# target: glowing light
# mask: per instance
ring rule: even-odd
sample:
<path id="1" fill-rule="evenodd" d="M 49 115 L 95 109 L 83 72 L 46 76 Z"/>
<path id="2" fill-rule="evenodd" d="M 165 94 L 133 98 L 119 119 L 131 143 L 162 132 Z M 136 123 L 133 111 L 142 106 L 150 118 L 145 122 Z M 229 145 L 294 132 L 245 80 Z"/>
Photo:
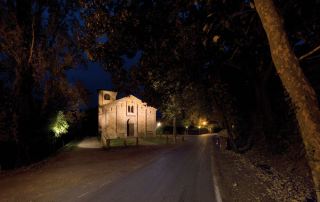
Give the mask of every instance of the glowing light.
<path id="1" fill-rule="evenodd" d="M 161 122 L 157 122 L 157 127 L 160 127 L 161 126 Z"/>
<path id="2" fill-rule="evenodd" d="M 55 136 L 55 137 L 59 137 L 63 134 L 66 134 L 68 131 L 69 125 L 67 121 L 66 120 L 65 116 L 62 111 L 59 111 L 57 115 L 52 122 L 50 129 L 54 132 Z"/>
<path id="3" fill-rule="evenodd" d="M 204 125 L 207 125 L 207 121 L 203 121 L 202 124 L 202 125 L 206 126 Z"/>
<path id="4" fill-rule="evenodd" d="M 185 126 L 186 129 L 188 129 L 188 126 Z"/>
<path id="5" fill-rule="evenodd" d="M 199 124 L 198 128 L 200 129 L 201 127 Z"/>

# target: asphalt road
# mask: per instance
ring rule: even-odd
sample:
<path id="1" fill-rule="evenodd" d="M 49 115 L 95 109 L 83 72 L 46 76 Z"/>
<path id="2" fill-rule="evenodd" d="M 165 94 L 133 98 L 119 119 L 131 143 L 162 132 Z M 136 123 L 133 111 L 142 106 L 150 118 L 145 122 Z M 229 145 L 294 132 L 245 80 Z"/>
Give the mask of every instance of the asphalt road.
<path id="1" fill-rule="evenodd" d="M 197 136 L 189 137 L 188 142 L 164 153 L 146 165 L 131 173 L 113 182 L 99 188 L 93 191 L 81 193 L 74 201 L 85 201 L 130 202 L 193 202 L 220 201 L 219 190 L 212 174 L 211 151 L 212 135 Z"/>

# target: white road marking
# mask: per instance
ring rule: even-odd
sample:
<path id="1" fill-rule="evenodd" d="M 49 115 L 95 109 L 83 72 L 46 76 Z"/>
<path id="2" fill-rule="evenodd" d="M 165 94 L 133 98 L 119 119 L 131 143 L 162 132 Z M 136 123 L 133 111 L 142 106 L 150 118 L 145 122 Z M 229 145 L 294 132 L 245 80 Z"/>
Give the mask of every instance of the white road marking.
<path id="1" fill-rule="evenodd" d="M 222 197 L 221 199 L 220 191 L 218 186 L 217 181 L 215 176 L 213 176 L 214 189 L 216 200 L 218 202 L 222 202 Z"/>
<path id="2" fill-rule="evenodd" d="M 86 192 L 82 194 L 77 197 L 80 198 L 84 196 L 90 192 Z"/>
<path id="3" fill-rule="evenodd" d="M 113 181 L 111 180 L 107 180 L 107 181 L 101 184 L 100 183 L 100 188 L 111 183 Z"/>
<path id="4" fill-rule="evenodd" d="M 213 181 L 213 185 L 216 201 L 217 202 L 222 202 L 222 200 L 220 190 L 217 182 L 216 177 L 214 170 L 213 163 L 213 147 L 211 143 L 210 147 L 211 145 L 210 149 L 211 147 L 211 165 L 212 175 Z"/>

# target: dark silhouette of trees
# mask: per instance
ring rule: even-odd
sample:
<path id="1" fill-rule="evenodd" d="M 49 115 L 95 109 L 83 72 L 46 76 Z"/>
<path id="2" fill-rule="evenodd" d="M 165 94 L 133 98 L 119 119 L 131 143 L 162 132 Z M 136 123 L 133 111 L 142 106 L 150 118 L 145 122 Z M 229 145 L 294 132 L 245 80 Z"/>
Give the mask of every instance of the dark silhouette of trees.
<path id="1" fill-rule="evenodd" d="M 317 190 L 319 189 L 319 99 L 320 85 L 319 58 L 320 24 L 318 11 L 320 7 L 318 1 L 303 2 L 298 0 L 275 2 L 271 0 L 237 1 L 214 0 L 210 1 L 189 1 L 155 0 L 129 1 L 98 0 L 62 1 L 19 0 L 14 3 L 10 1 L 0 2 L 0 90 L 1 96 L 0 129 L 0 141 L 14 145 L 16 154 L 20 159 L 27 159 L 30 152 L 38 142 L 42 137 L 50 117 L 62 109 L 70 123 L 77 122 L 82 118 L 78 107 L 86 101 L 81 99 L 86 93 L 80 83 L 70 86 L 65 75 L 65 71 L 89 60 L 101 63 L 111 75 L 117 91 L 139 95 L 151 104 L 157 106 L 165 119 L 173 123 L 197 126 L 201 118 L 219 124 L 228 131 L 229 146 L 236 152 L 245 152 L 253 146 L 264 145 L 273 153 L 285 153 L 290 147 L 301 145 L 300 132 L 303 140 Z M 124 58 L 139 57 L 138 62 L 129 68 L 124 65 Z"/>
<path id="2" fill-rule="evenodd" d="M 171 119 L 175 117 L 180 120 L 194 121 L 195 117 L 203 116 L 220 123 L 228 130 L 230 144 L 235 151 L 244 152 L 259 142 L 265 142 L 273 154 L 284 152 L 291 146 L 299 144 L 299 126 L 304 140 L 304 130 L 313 134 L 305 144 L 314 146 L 306 152 L 317 162 L 319 145 L 313 143 L 317 143 L 316 133 L 318 126 L 317 115 L 319 92 L 318 74 L 314 66 L 319 63 L 317 52 L 319 44 L 319 17 L 316 13 L 320 6 L 318 2 L 282 1 L 277 3 L 278 10 L 284 18 L 284 25 L 280 33 L 288 33 L 288 41 L 280 40 L 268 40 L 253 1 L 226 1 L 222 0 L 190 2 L 180 1 L 99 1 L 91 2 L 82 0 L 81 4 L 84 8 L 82 15 L 85 19 L 86 29 L 83 38 L 83 45 L 91 59 L 103 63 L 107 70 L 117 75 L 121 72 L 124 77 L 117 77 L 118 86 L 131 89 L 144 89 L 139 93 L 157 106 L 164 115 Z M 269 52 L 269 42 L 272 49 L 284 42 L 289 50 L 293 44 L 293 52 L 300 57 L 303 70 L 297 68 L 292 72 L 299 75 L 306 81 L 307 76 L 311 82 L 302 86 L 312 96 L 296 95 L 292 106 L 290 99 L 294 98 L 278 69 L 287 57 L 278 53 L 280 63 L 275 61 L 275 56 Z M 139 51 L 142 55 L 138 63 L 130 69 L 124 69 L 121 57 L 126 56 L 131 57 Z M 309 116 L 312 124 L 303 123 L 299 113 L 296 106 L 305 106 L 304 113 L 314 107 L 313 113 Z M 285 71 L 281 71 L 290 81 L 288 85 L 297 90 L 299 82 L 292 81 L 299 79 Z M 108 40 L 102 45 L 97 38 L 105 36 Z M 275 13 L 268 13 L 267 19 L 279 16 Z M 295 61 L 295 66 L 300 62 L 296 59 L 288 57 Z M 305 77 L 301 71 L 305 71 Z"/>
<path id="3" fill-rule="evenodd" d="M 0 6 L 0 56 L 1 78 L 1 90 L 3 94 L 1 107 L 6 108 L 2 111 L 1 119 L 10 123 L 2 127 L 1 132 L 4 140 L 3 144 L 12 144 L 11 151 L 7 151 L 13 159 L 17 159 L 14 164 L 18 166 L 34 160 L 34 156 L 45 156 L 51 136 L 48 127 L 50 118 L 55 115 L 59 110 L 68 111 L 78 117 L 79 107 L 74 105 L 80 105 L 82 101 L 81 97 L 82 87 L 78 84 L 71 86 L 66 79 L 65 71 L 83 62 L 81 52 L 78 46 L 77 39 L 77 31 L 79 24 L 75 11 L 78 7 L 76 1 L 48 1 L 26 0 L 19 0 L 15 1 L 1 1 Z"/>
<path id="4" fill-rule="evenodd" d="M 184 25 L 191 22 L 185 22 L 187 11 L 180 13 L 179 3 L 174 3 L 170 1 L 157 2 L 155 5 L 151 1 L 135 2 L 128 2 L 124 1 L 114 2 L 104 1 L 88 2 L 82 1 L 83 8 L 86 8 L 82 14 L 85 19 L 86 25 L 85 35 L 83 39 L 82 44 L 87 53 L 93 60 L 101 62 L 113 76 L 114 81 L 117 85 L 119 91 L 127 91 L 138 94 L 143 95 L 147 101 L 154 105 L 159 106 L 165 118 L 174 122 L 174 119 L 194 119 L 196 113 L 200 116 L 207 116 L 208 111 L 202 109 L 205 107 L 210 108 L 211 104 L 207 103 L 207 99 L 201 99 L 206 97 L 206 90 L 204 85 L 196 83 L 202 78 L 201 65 L 205 61 L 201 59 L 207 56 L 202 47 L 202 31 L 196 27 L 188 26 Z M 124 56 L 130 57 L 136 54 L 136 52 L 141 52 L 142 56 L 138 65 L 129 70 L 122 68 L 123 62 L 120 58 Z M 96 39 L 102 36 L 107 36 L 108 40 L 103 44 Z M 191 111 L 196 107 L 200 109 L 196 111 Z M 196 91 L 197 87 L 204 88 Z M 141 87 L 142 91 L 135 91 Z M 170 6 L 173 9 L 165 9 Z M 119 74 L 124 76 L 118 78 Z M 187 117 L 188 113 L 191 117 Z"/>
<path id="5" fill-rule="evenodd" d="M 283 19 L 276 9 L 276 7 L 272 0 L 255 0 L 255 4 L 265 30 L 269 41 L 271 54 L 275 67 L 284 87 L 287 91 L 295 108 L 295 111 L 301 134 L 306 150 L 306 157 L 312 172 L 317 197 L 320 199 L 320 111 L 316 93 L 315 91 L 305 76 L 300 66 L 298 58 L 295 55 L 292 49 L 283 25 Z"/>

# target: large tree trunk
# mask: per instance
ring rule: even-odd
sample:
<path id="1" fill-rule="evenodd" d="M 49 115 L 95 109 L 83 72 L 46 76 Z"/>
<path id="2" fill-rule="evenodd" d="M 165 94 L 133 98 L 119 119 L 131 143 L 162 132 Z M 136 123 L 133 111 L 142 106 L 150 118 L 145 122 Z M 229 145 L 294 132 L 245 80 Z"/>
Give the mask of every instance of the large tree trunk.
<path id="1" fill-rule="evenodd" d="M 296 109 L 296 117 L 298 121 L 301 135 L 305 146 L 308 162 L 312 172 L 317 197 L 320 201 L 320 111 L 315 91 L 307 80 L 293 51 L 289 43 L 288 38 L 283 25 L 283 21 L 274 4 L 273 0 L 254 0 L 257 11 L 260 17 L 268 38 L 272 57 L 276 70 Z"/>
<path id="2" fill-rule="evenodd" d="M 28 149 L 28 142 L 30 138 L 30 134 L 32 131 L 32 120 L 34 120 L 32 107 L 33 108 L 32 90 L 33 82 L 32 74 L 30 66 L 25 66 L 21 65 L 15 68 L 17 68 L 15 77 L 15 81 L 14 86 L 12 93 L 12 97 L 14 98 L 13 103 L 13 124 L 14 130 L 13 134 L 14 138 L 17 148 L 16 167 L 18 167 L 26 163 L 29 163 L 30 159 Z"/>
<path id="3" fill-rule="evenodd" d="M 176 143 L 176 117 L 174 117 L 173 120 L 173 133 L 174 143 Z"/>

